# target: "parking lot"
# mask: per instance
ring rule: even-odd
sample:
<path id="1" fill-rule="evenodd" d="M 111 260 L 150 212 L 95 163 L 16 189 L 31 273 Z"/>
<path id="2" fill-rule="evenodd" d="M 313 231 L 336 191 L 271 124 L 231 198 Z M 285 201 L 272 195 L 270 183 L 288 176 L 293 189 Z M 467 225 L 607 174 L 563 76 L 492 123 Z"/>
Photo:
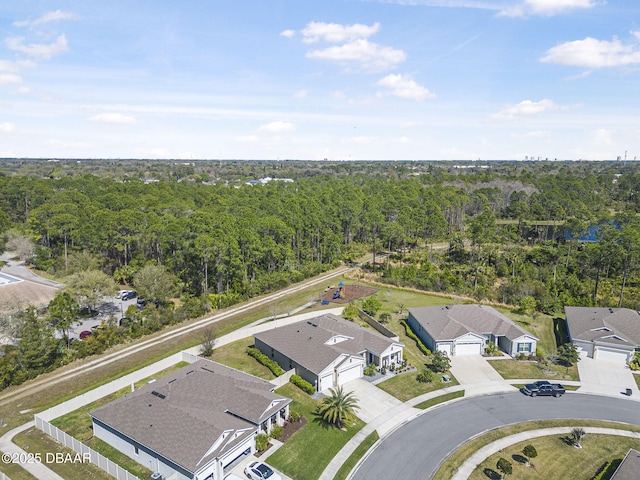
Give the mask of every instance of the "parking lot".
<path id="1" fill-rule="evenodd" d="M 84 319 L 78 324 L 75 324 L 70 333 L 70 338 L 78 339 L 81 332 L 86 331 L 92 331 L 92 329 L 98 326 L 104 321 L 108 320 L 110 317 L 114 317 L 118 321 L 124 316 L 129 306 L 136 305 L 136 298 L 132 298 L 127 300 L 123 300 L 119 298 L 111 297 L 105 297 L 102 304 L 97 307 L 98 315 L 90 318 Z"/>

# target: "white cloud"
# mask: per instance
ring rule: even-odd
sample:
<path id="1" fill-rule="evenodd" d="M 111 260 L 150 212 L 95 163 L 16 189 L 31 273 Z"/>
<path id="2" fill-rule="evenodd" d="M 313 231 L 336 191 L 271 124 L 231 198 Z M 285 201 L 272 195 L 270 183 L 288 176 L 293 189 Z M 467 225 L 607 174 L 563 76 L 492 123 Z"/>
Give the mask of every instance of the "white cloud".
<path id="1" fill-rule="evenodd" d="M 515 17 L 519 16 L 532 15 L 552 16 L 576 9 L 580 9 L 593 8 L 603 3 L 598 0 L 524 0 L 520 3 L 515 5 L 511 5 L 503 9 L 498 13 L 501 15 Z"/>
<path id="2" fill-rule="evenodd" d="M 543 99 L 542 101 L 536 102 L 529 100 L 525 100 L 515 105 L 510 106 L 497 113 L 495 117 L 499 118 L 512 119 L 518 117 L 540 114 L 544 112 L 556 110 L 560 108 L 559 106 L 549 99 Z"/>
<path id="3" fill-rule="evenodd" d="M 388 88 L 390 94 L 402 98 L 421 101 L 427 98 L 433 98 L 436 96 L 426 88 L 420 85 L 408 75 L 396 74 L 398 75 L 392 74 L 386 76 L 377 82 L 377 85 Z"/>
<path id="4" fill-rule="evenodd" d="M 67 41 L 65 35 L 60 35 L 53 44 L 33 44 L 25 45 L 23 37 L 12 37 L 5 39 L 5 43 L 8 49 L 24 53 L 29 56 L 40 59 L 48 59 L 56 55 L 67 51 L 68 49 Z"/>
<path id="5" fill-rule="evenodd" d="M 548 50 L 545 56 L 541 58 L 542 62 L 584 67 L 593 68 L 613 67 L 640 64 L 640 50 L 637 45 L 629 44 L 623 44 L 619 39 L 615 38 L 611 41 L 601 40 L 589 37 L 582 40 L 567 42 L 556 46 Z"/>
<path id="6" fill-rule="evenodd" d="M 276 133 L 285 133 L 295 131 L 296 127 L 294 123 L 283 121 L 276 121 L 260 126 L 258 130 L 261 132 Z"/>
<path id="7" fill-rule="evenodd" d="M 14 125 L 8 122 L 2 122 L 4 123 L 0 123 L 0 132 L 4 133 L 8 133 L 13 131 L 14 129 Z"/>
<path id="8" fill-rule="evenodd" d="M 0 60 L 0 71 L 9 72 L 18 72 L 19 70 L 18 65 L 14 62 Z"/>
<path id="9" fill-rule="evenodd" d="M 13 84 L 21 83 L 22 79 L 19 75 L 7 73 L 8 74 L 0 74 L 0 85 Z"/>
<path id="10" fill-rule="evenodd" d="M 292 38 L 294 35 L 295 37 L 295 30 L 290 29 L 286 29 L 279 34 L 287 38 Z"/>
<path id="11" fill-rule="evenodd" d="M 300 90 L 294 93 L 293 97 L 297 99 L 299 99 L 304 98 L 308 96 L 308 94 L 307 90 L 303 89 Z"/>
<path id="12" fill-rule="evenodd" d="M 534 139 L 540 138 L 547 137 L 549 136 L 549 132 L 540 130 L 535 130 L 537 131 L 532 131 L 519 134 L 513 134 L 512 136 L 513 138 Z"/>
<path id="13" fill-rule="evenodd" d="M 27 20 L 23 21 L 17 21 L 13 23 L 13 26 L 20 27 L 31 27 L 36 26 L 47 23 L 63 20 L 68 20 L 76 18 L 75 15 L 69 12 L 64 12 L 60 10 L 55 10 L 57 11 L 49 12 L 40 17 L 36 19 L 31 21 Z"/>
<path id="14" fill-rule="evenodd" d="M 359 64 L 367 70 L 380 71 L 386 70 L 394 67 L 406 59 L 406 54 L 401 50 L 395 49 L 377 44 L 364 39 L 358 39 L 351 42 L 338 46 L 331 47 L 321 50 L 313 50 L 306 53 L 307 58 L 336 61 L 345 64 L 351 62 L 355 62 Z"/>
<path id="15" fill-rule="evenodd" d="M 606 129 L 597 129 L 594 133 L 594 139 L 596 144 L 602 146 L 611 146 L 616 145 L 616 142 L 614 141 L 612 132 Z"/>
<path id="16" fill-rule="evenodd" d="M 367 38 L 379 31 L 380 25 L 378 22 L 370 26 L 362 24 L 345 25 L 332 23 L 315 22 L 311 22 L 301 31 L 303 38 L 303 42 L 308 43 L 314 43 L 322 40 L 331 43 L 339 43 L 353 41 L 353 40 Z"/>
<path id="17" fill-rule="evenodd" d="M 90 121 L 97 122 L 109 123 L 114 124 L 132 124 L 136 123 L 135 117 L 118 113 L 100 113 L 102 114 L 97 114 L 89 118 Z"/>

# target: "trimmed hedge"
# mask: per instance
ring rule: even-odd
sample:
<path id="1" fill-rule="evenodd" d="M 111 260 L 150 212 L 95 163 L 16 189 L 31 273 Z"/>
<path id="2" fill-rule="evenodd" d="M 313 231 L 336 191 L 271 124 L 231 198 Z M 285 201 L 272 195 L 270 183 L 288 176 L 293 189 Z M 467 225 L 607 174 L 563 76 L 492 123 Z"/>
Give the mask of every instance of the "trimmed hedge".
<path id="1" fill-rule="evenodd" d="M 285 372 L 278 363 L 271 359 L 255 347 L 249 347 L 246 352 L 260 363 L 265 366 L 277 377 L 283 375 Z"/>
<path id="2" fill-rule="evenodd" d="M 299 388 L 309 395 L 313 395 L 315 393 L 315 389 L 313 385 L 298 375 L 295 374 L 291 376 L 290 381 L 291 383 Z"/>
<path id="3" fill-rule="evenodd" d="M 402 320 L 400 323 L 402 324 L 405 330 L 407 336 L 416 342 L 418 348 L 423 354 L 428 356 L 432 353 L 424 344 L 420 338 L 416 335 L 410 326 L 406 321 Z"/>

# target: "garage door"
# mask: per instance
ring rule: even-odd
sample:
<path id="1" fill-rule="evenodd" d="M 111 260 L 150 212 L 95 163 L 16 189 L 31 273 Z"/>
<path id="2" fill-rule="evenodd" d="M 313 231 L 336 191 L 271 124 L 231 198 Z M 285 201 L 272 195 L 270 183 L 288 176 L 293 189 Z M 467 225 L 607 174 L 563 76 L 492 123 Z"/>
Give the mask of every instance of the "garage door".
<path id="1" fill-rule="evenodd" d="M 320 378 L 319 391 L 322 391 L 333 387 L 333 374 L 334 373 L 330 372 L 329 373 Z"/>
<path id="2" fill-rule="evenodd" d="M 450 356 L 451 354 L 451 344 L 437 344 L 437 350 L 445 353 Z"/>
<path id="3" fill-rule="evenodd" d="M 456 343 L 455 352 L 455 356 L 476 355 L 481 355 L 481 349 L 482 343 Z"/>
<path id="4" fill-rule="evenodd" d="M 601 361 L 616 362 L 614 363 L 626 364 L 629 352 L 622 351 L 620 350 L 601 347 L 596 347 L 594 358 Z"/>
<path id="5" fill-rule="evenodd" d="M 353 367 L 347 369 L 338 373 L 338 385 L 342 385 L 347 382 L 353 380 L 360 378 L 362 376 L 361 371 L 361 366 L 362 365 L 358 364 Z"/>

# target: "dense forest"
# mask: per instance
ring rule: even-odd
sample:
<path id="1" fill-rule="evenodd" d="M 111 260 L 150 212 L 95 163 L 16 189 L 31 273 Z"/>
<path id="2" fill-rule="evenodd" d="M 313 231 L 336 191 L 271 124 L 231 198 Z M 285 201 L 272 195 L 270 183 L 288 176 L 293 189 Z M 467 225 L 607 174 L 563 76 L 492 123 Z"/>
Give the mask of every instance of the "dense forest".
<path id="1" fill-rule="evenodd" d="M 123 337 L 134 337 L 298 281 L 345 262 L 356 262 L 368 252 L 383 253 L 366 273 L 386 283 L 460 295 L 559 315 L 564 305 L 624 306 L 640 310 L 638 271 L 640 259 L 640 171 L 636 162 L 379 162 L 221 161 L 180 163 L 128 160 L 57 161 L 0 159 L 0 250 L 8 250 L 67 285 L 44 313 L 23 305 L 3 317 L 2 328 L 13 341 L 1 348 L 0 386 L 15 384 L 62 363 L 103 350 Z M 65 335 L 77 314 L 90 312 L 101 295 L 109 294 L 131 284 L 157 307 L 127 314 L 134 320 L 126 326 L 113 325 L 81 345 L 71 345 Z"/>

